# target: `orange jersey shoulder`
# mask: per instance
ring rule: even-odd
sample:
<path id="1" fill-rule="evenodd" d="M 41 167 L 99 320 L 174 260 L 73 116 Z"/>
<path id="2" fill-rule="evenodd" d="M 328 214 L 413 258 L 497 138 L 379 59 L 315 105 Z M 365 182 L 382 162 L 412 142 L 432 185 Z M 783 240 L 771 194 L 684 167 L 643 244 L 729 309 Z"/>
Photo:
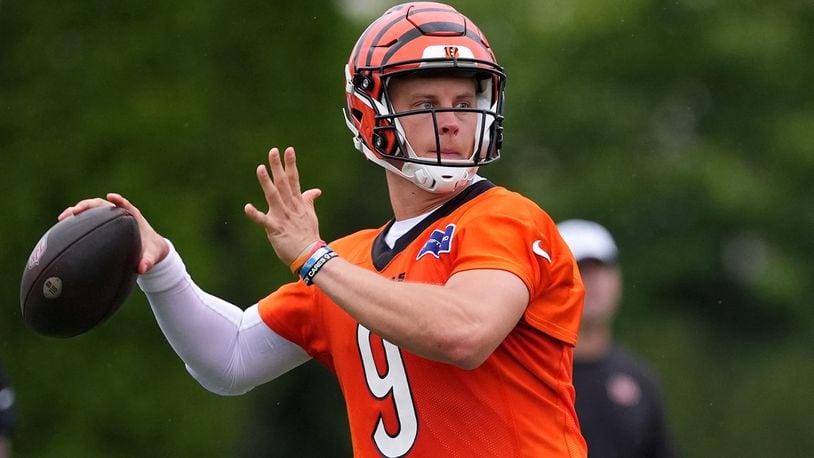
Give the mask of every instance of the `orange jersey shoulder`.
<path id="1" fill-rule="evenodd" d="M 456 225 L 458 244 L 452 273 L 465 270 L 487 268 L 507 270 L 518 276 L 528 287 L 531 299 L 524 318 L 532 325 L 553 337 L 573 346 L 576 342 L 584 293 L 582 283 L 572 255 L 548 214 L 527 198 L 503 188 L 494 188 L 483 195 L 483 201 L 464 209 L 458 220 L 447 223 Z"/>

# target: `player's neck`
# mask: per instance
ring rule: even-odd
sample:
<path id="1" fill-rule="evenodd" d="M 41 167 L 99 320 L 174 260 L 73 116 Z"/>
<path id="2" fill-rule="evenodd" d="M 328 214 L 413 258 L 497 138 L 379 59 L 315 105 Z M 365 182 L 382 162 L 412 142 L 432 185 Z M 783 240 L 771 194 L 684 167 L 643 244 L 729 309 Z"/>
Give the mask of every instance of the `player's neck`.
<path id="1" fill-rule="evenodd" d="M 462 190 L 444 194 L 431 193 L 420 188 L 408 180 L 393 173 L 388 171 L 387 174 L 387 182 L 391 204 L 394 214 L 395 219 L 399 221 L 411 218 L 428 212 L 438 207 L 458 194 Z"/>
<path id="2" fill-rule="evenodd" d="M 594 327 L 590 328 L 581 328 L 577 344 L 574 350 L 574 361 L 588 362 L 600 360 L 610 352 L 612 345 L 612 332 L 610 328 L 606 327 Z"/>

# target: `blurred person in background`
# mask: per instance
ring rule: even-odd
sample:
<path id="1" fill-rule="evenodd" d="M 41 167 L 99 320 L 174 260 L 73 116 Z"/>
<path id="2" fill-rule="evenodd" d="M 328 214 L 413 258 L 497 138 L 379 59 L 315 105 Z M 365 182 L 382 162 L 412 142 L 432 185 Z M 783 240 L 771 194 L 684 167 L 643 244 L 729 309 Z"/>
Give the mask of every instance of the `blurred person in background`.
<path id="1" fill-rule="evenodd" d="M 1 366 L 0 367 L 0 458 L 9 458 L 11 455 L 11 440 L 14 424 L 14 403 L 15 399 L 14 392 Z"/>
<path id="2" fill-rule="evenodd" d="M 573 378 L 576 392 L 576 407 L 582 431 L 588 445 L 589 458 L 615 458 L 674 457 L 675 452 L 666 419 L 659 383 L 655 374 L 639 357 L 620 347 L 614 340 L 613 323 L 620 306 L 623 281 L 618 259 L 617 245 L 609 231 L 597 222 L 573 219 L 558 223 L 558 229 L 574 255 L 585 287 L 585 300 L 577 345 L 575 349 Z"/>

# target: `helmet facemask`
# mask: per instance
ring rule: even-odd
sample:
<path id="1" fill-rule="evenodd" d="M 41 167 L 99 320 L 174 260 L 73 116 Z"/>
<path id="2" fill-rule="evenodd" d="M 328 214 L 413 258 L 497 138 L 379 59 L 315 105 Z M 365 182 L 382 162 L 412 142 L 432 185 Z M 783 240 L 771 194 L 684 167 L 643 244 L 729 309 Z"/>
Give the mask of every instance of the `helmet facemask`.
<path id="1" fill-rule="evenodd" d="M 371 145 L 356 140 L 357 147 L 371 160 L 428 191 L 442 193 L 450 192 L 466 184 L 474 177 L 478 167 L 499 159 L 502 145 L 503 102 L 502 98 L 505 76 L 497 69 L 491 71 L 463 69 L 459 67 L 447 68 L 434 67 L 424 70 L 395 71 L 388 74 L 382 69 L 382 92 L 378 101 L 363 91 L 355 91 L 355 96 L 363 99 L 375 112 L 375 124 L 372 130 Z M 461 76 L 473 78 L 476 85 L 475 106 L 467 108 L 437 107 L 397 112 L 393 105 L 390 96 L 390 84 L 394 79 L 407 77 L 428 78 L 429 82 L 433 76 Z M 442 144 L 438 116 L 448 112 L 471 115 L 476 118 L 471 152 L 466 159 L 451 159 L 442 157 Z M 435 139 L 435 156 L 423 157 L 418 155 L 408 139 L 402 121 L 412 116 L 428 116 L 432 123 Z M 353 125 L 348 119 L 348 127 Z"/>

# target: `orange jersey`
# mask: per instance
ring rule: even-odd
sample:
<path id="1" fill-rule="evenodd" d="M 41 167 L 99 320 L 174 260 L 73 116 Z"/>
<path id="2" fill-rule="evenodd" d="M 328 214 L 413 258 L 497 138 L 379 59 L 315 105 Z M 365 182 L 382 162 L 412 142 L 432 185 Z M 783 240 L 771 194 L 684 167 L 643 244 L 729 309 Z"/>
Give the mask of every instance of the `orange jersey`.
<path id="1" fill-rule="evenodd" d="M 331 248 L 348 261 L 392 279 L 443 285 L 454 273 L 472 269 L 499 269 L 518 275 L 530 292 L 530 302 L 521 320 L 489 358 L 478 369 L 466 370 L 411 354 L 378 337 L 359 324 L 316 287 L 305 286 L 302 281 L 286 285 L 259 302 L 261 317 L 274 331 L 298 345 L 336 374 L 346 402 L 354 453 L 358 457 L 402 456 L 521 457 L 584 457 L 587 453 L 575 412 L 572 379 L 572 351 L 576 341 L 584 293 L 575 262 L 549 216 L 530 200 L 485 181 L 476 183 L 432 213 L 389 249 L 382 239 L 387 227 L 361 231 L 331 243 Z"/>

